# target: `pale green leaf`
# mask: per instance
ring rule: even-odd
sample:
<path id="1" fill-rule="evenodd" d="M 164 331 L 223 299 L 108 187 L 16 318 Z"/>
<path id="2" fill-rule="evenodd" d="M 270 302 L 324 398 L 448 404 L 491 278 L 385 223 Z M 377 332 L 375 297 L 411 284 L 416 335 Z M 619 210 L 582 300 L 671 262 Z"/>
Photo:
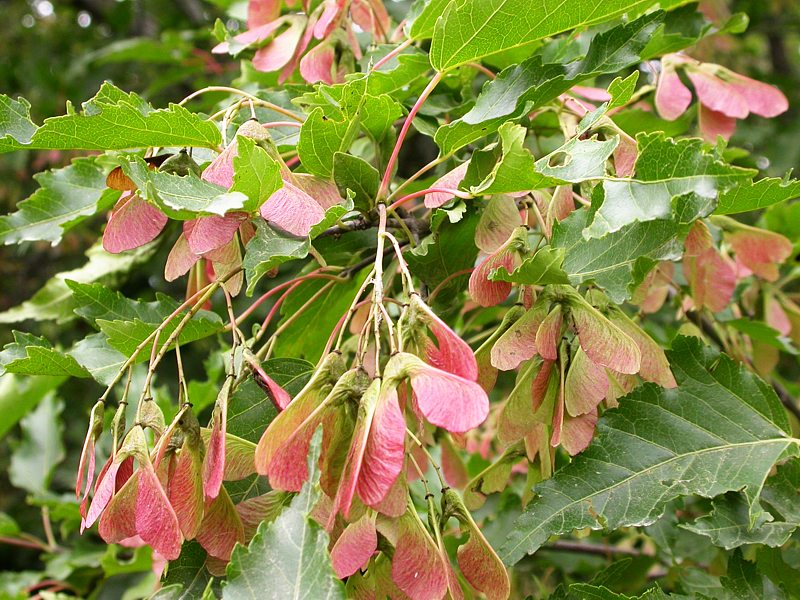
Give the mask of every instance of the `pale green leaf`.
<path id="1" fill-rule="evenodd" d="M 0 153 L 27 148 L 38 127 L 30 120 L 30 103 L 20 96 L 16 101 L 4 94 L 0 94 Z"/>
<path id="2" fill-rule="evenodd" d="M 28 413 L 21 421 L 22 439 L 12 454 L 9 469 L 9 477 L 12 484 L 34 494 L 43 494 L 47 491 L 53 470 L 66 457 L 62 440 L 63 426 L 60 416 L 64 408 L 64 403 L 57 399 L 54 392 L 49 392 L 32 412 Z"/>
<path id="3" fill-rule="evenodd" d="M 252 139 L 245 136 L 237 136 L 237 156 L 233 159 L 234 171 L 233 184 L 229 191 L 244 194 L 249 199 L 242 205 L 242 211 L 250 213 L 255 212 L 271 195 L 283 186 L 279 164 L 267 152 Z"/>
<path id="4" fill-rule="evenodd" d="M 58 274 L 52 278 L 29 300 L 0 314 L 0 323 L 13 323 L 29 319 L 38 320 L 54 320 L 64 322 L 75 317 L 73 310 L 75 306 L 72 296 L 72 290 L 67 286 L 66 281 L 111 283 L 134 267 L 149 260 L 157 248 L 157 243 L 152 243 L 122 254 L 109 254 L 98 243 L 90 248 L 86 254 L 88 260 L 85 265 L 76 269 Z"/>
<path id="5" fill-rule="evenodd" d="M 5 244 L 18 243 L 24 241 L 49 241 L 55 245 L 60 241 L 64 233 L 86 218 L 109 208 L 118 196 L 118 192 L 107 188 L 105 170 L 92 158 L 77 158 L 67 167 L 46 171 L 33 176 L 39 185 L 39 189 L 26 199 L 18 203 L 16 212 L 0 217 L 0 240 Z"/>
<path id="6" fill-rule="evenodd" d="M 201 179 L 193 173 L 184 176 L 151 169 L 141 157 L 121 157 L 121 166 L 123 171 L 138 187 L 140 196 L 155 204 L 169 217 L 180 220 L 190 220 L 202 215 L 224 215 L 228 212 L 245 210 L 251 203 L 244 193 L 236 191 L 227 191 L 222 187 Z"/>
<path id="7" fill-rule="evenodd" d="M 534 285 L 567 284 L 569 280 L 562 267 L 564 259 L 564 253 L 563 249 L 546 246 L 541 248 L 532 256 L 525 259 L 511 274 L 502 266 L 490 273 L 489 279 L 493 281 L 505 281 L 523 285 Z"/>
<path id="8" fill-rule="evenodd" d="M 683 251 L 683 240 L 688 232 L 688 227 L 672 220 L 656 220 L 630 224 L 615 232 L 599 238 L 585 239 L 582 233 L 590 216 L 586 209 L 579 209 L 554 227 L 551 245 L 557 248 L 563 248 L 565 253 L 563 268 L 574 285 L 593 282 L 605 290 L 615 303 L 624 302 L 631 294 L 631 286 L 638 285 L 637 274 L 644 275 L 658 260 L 679 260 Z"/>

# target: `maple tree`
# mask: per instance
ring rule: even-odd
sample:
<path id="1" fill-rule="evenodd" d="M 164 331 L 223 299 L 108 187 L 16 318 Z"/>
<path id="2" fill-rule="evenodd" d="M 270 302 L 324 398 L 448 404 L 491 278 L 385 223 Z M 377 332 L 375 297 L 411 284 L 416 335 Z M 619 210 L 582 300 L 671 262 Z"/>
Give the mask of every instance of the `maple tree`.
<path id="1" fill-rule="evenodd" d="M 798 180 L 762 176 L 748 150 L 729 143 L 739 120 L 778 117 L 790 108 L 779 88 L 691 56 L 696 43 L 742 31 L 746 18 L 715 21 L 685 1 L 416 0 L 402 16 L 381 0 L 250 0 L 243 33 L 217 20 L 212 55 L 242 61 L 240 77 L 198 89 L 163 109 L 106 81 L 80 108 L 35 124 L 28 101 L 0 94 L 0 151 L 55 150 L 91 152 L 36 177 L 39 189 L 0 221 L 4 244 L 59 241 L 109 215 L 82 266 L 55 276 L 32 298 L 0 314 L 2 323 L 82 321 L 71 346 L 20 330 L 0 354 L 0 373 L 31 398 L 13 480 L 46 507 L 53 456 L 40 455 L 41 478 L 21 472 L 55 430 L 64 406 L 55 393 L 67 380 L 93 380 L 98 400 L 71 399 L 89 417 L 65 530 L 131 549 L 155 575 L 143 595 L 160 598 L 578 598 L 685 598 L 795 597 L 800 579 L 797 551 L 800 409 L 792 396 L 800 334 L 798 243 L 760 217 L 800 196 Z M 125 296 L 123 283 L 157 264 L 156 290 L 186 289 L 181 299 L 162 293 Z M 558 558 L 558 549 L 611 559 L 582 568 Z M 89 585 L 70 570 L 54 592 L 87 593 Z M 10 522 L 3 539 L 34 544 Z"/>

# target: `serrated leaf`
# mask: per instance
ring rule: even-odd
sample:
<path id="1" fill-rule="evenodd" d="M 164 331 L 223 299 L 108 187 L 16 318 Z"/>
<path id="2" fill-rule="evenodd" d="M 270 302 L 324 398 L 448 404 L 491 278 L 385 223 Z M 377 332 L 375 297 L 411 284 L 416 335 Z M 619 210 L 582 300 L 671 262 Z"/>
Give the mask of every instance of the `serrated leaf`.
<path id="1" fill-rule="evenodd" d="M 763 575 L 759 572 L 756 564 L 748 561 L 743 558 L 741 551 L 737 550 L 728 560 L 727 576 L 719 578 L 725 594 L 717 597 L 726 600 L 762 600 L 766 598 L 773 600 L 782 600 L 787 597 Z"/>
<path id="2" fill-rule="evenodd" d="M 11 214 L 0 217 L 0 241 L 5 244 L 18 243 L 24 241 L 48 241 L 55 245 L 60 241 L 64 233 L 86 218 L 111 207 L 119 192 L 107 189 L 105 170 L 92 158 L 77 158 L 67 167 L 46 171 L 33 176 L 39 185 L 39 189 L 26 199 L 17 204 L 18 210 Z"/>
<path id="3" fill-rule="evenodd" d="M 731 492 L 712 501 L 712 510 L 710 514 L 699 518 L 693 523 L 679 525 L 681 527 L 697 534 L 709 537 L 714 544 L 729 550 L 747 544 L 762 544 L 772 547 L 780 547 L 786 542 L 798 524 L 779 521 L 773 521 L 774 517 L 768 513 L 762 512 L 755 523 L 750 523 L 750 507 L 744 495 Z"/>
<path id="4" fill-rule="evenodd" d="M 504 51 L 529 45 L 541 39 L 574 29 L 604 22 L 626 13 L 641 12 L 655 4 L 656 0 L 600 0 L 596 1 L 578 0 L 571 2 L 567 8 L 562 0 L 543 0 L 532 5 L 528 0 L 457 0 L 450 3 L 435 27 L 431 49 L 431 65 L 440 72 Z"/>
<path id="5" fill-rule="evenodd" d="M 41 495 L 47 491 L 53 470 L 66 457 L 62 441 L 63 425 L 60 416 L 65 404 L 57 399 L 54 392 L 49 392 L 32 412 L 25 416 L 20 423 L 22 430 L 22 440 L 12 453 L 9 469 L 9 477 L 12 484 L 34 494 Z"/>
<path id="6" fill-rule="evenodd" d="M 247 548 L 237 545 L 234 549 L 227 571 L 228 580 L 223 588 L 223 600 L 253 600 L 264 597 L 264 591 L 269 590 L 270 596 L 277 598 L 300 598 L 318 600 L 345 598 L 344 587 L 334 574 L 328 550 L 328 533 L 309 517 L 319 497 L 318 482 L 320 473 L 316 466 L 321 438 L 319 431 L 314 438 L 308 460 L 310 476 L 299 495 L 294 498 L 289 506 L 272 523 L 263 523 Z"/>
<path id="7" fill-rule="evenodd" d="M 606 174 L 606 162 L 618 145 L 619 140 L 616 135 L 606 140 L 572 138 L 554 152 L 536 161 L 535 167 L 541 174 L 561 183 L 575 183 L 604 178 Z"/>
<path id="8" fill-rule="evenodd" d="M 541 248 L 531 257 L 526 258 L 511 274 L 502 266 L 490 273 L 489 279 L 493 281 L 505 281 L 525 285 L 538 285 L 561 284 L 569 283 L 569 279 L 563 269 L 564 253 L 563 249 L 546 246 Z"/>
<path id="9" fill-rule="evenodd" d="M 36 320 L 55 320 L 60 323 L 67 321 L 75 317 L 73 310 L 75 306 L 72 296 L 72 290 L 66 285 L 66 280 L 81 282 L 102 282 L 109 283 L 121 274 L 126 273 L 134 267 L 149 260 L 157 248 L 157 243 L 148 244 L 129 252 L 118 254 L 111 254 L 102 249 L 102 245 L 98 243 L 91 247 L 86 254 L 88 260 L 82 267 L 55 275 L 29 300 L 0 314 L 0 323 L 13 323 L 29 319 Z"/>
<path id="10" fill-rule="evenodd" d="M 161 323 L 148 323 L 139 319 L 127 320 L 111 320 L 97 319 L 96 324 L 107 337 L 108 344 L 126 356 L 131 356 L 136 349 L 146 338 L 152 334 Z M 203 310 L 189 320 L 178 337 L 179 344 L 185 344 L 214 335 L 222 330 L 224 324 L 218 315 Z M 162 331 L 158 344 L 163 344 L 176 328 L 184 313 L 177 315 Z M 142 360 L 148 356 L 152 343 L 148 343 L 139 354 L 138 358 Z"/>
<path id="11" fill-rule="evenodd" d="M 618 231 L 628 224 L 659 219 L 671 219 L 675 209 L 673 198 L 694 193 L 697 208 L 693 219 L 684 217 L 684 223 L 709 214 L 714 208 L 719 193 L 740 184 L 746 184 L 757 171 L 729 165 L 710 152 L 701 140 L 696 138 L 675 140 L 666 137 L 661 133 L 637 135 L 639 155 L 635 165 L 635 177 L 631 179 L 609 179 L 603 182 L 604 201 L 596 211 L 593 220 L 584 231 L 584 238 L 599 238 L 606 234 Z"/>
<path id="12" fill-rule="evenodd" d="M 221 142 L 221 135 L 216 125 L 178 105 L 172 104 L 166 109 L 155 109 L 134 93 L 127 94 L 106 81 L 93 98 L 83 103 L 83 111 L 46 119 L 25 144 L 9 145 L 0 144 L 0 151 L 8 151 L 23 147 L 27 149 L 69 149 L 102 150 L 176 146 L 181 147 L 187 146 L 216 148 Z M 30 125 L 20 119 L 18 105 L 14 122 L 17 133 L 23 140 L 30 132 Z"/>
<path id="13" fill-rule="evenodd" d="M 554 62 L 538 54 L 518 64 L 506 68 L 493 80 L 485 84 L 474 106 L 462 117 L 442 127 L 437 131 L 435 139 L 443 154 L 448 154 L 495 131 L 504 122 L 521 117 L 532 109 L 543 106 L 582 81 L 608 73 L 616 73 L 642 60 L 642 52 L 662 23 L 671 20 L 671 16 L 657 11 L 627 24 L 618 25 L 593 37 L 583 57 L 577 61 Z"/>
<path id="14" fill-rule="evenodd" d="M 252 203 L 244 193 L 236 191 L 228 191 L 224 188 L 215 184 L 201 179 L 193 173 L 184 176 L 150 169 L 142 157 L 121 157 L 121 166 L 123 171 L 138 187 L 140 196 L 156 205 L 170 218 L 181 220 L 189 220 L 201 215 L 224 215 L 228 212 L 245 210 L 248 205 Z"/>
<path id="15" fill-rule="evenodd" d="M 249 213 L 255 212 L 271 195 L 283 186 L 279 164 L 260 146 L 252 139 L 245 136 L 237 136 L 237 155 L 233 160 L 234 171 L 233 184 L 229 191 L 244 194 L 248 199 L 243 205 L 242 210 Z"/>
<path id="16" fill-rule="evenodd" d="M 24 375 L 39 375 L 63 377 L 86 377 L 90 374 L 75 361 L 73 357 L 62 353 L 55 349 L 47 339 L 18 331 L 14 331 L 14 342 L 7 344 L 0 353 L 0 375 L 6 372 Z"/>
<path id="17" fill-rule="evenodd" d="M 728 491 L 742 490 L 747 500 L 751 519 L 758 510 L 758 498 L 767 475 L 777 459 L 787 452 L 797 454 L 797 440 L 792 439 L 786 414 L 774 391 L 744 366 L 691 338 L 677 338 L 668 354 L 678 387 L 668 391 L 648 383 L 621 399 L 619 408 L 605 413 L 598 423 L 598 433 L 591 446 L 551 478 L 533 489 L 537 496 L 514 526 L 500 552 L 507 564 L 514 564 L 526 554 L 533 553 L 551 536 L 582 528 L 607 529 L 653 523 L 660 516 L 669 500 L 690 494 L 714 497 Z"/>
<path id="18" fill-rule="evenodd" d="M 269 226 L 266 222 L 259 220 L 256 223 L 256 234 L 247 245 L 243 265 L 246 273 L 247 283 L 247 294 L 251 296 L 258 281 L 267 273 L 279 265 L 291 260 L 305 258 L 308 254 L 310 247 L 309 239 L 292 236 Z"/>
<path id="19" fill-rule="evenodd" d="M 565 253 L 563 268 L 573 285 L 593 282 L 605 290 L 614 302 L 621 303 L 631 296 L 631 286 L 638 285 L 637 274 L 644 275 L 656 262 L 662 260 L 678 260 L 682 253 L 682 242 L 688 232 L 688 226 L 672 220 L 660 220 L 634 223 L 626 226 L 618 231 L 599 238 L 585 239 L 582 233 L 590 216 L 586 209 L 579 209 L 554 227 L 551 245 L 556 248 L 563 248 Z"/>
<path id="20" fill-rule="evenodd" d="M 716 214 L 734 214 L 762 209 L 783 202 L 800 197 L 800 181 L 796 180 L 785 181 L 779 178 L 765 178 L 755 182 L 747 182 L 731 189 L 720 195 L 718 204 L 714 212 Z"/>
<path id="21" fill-rule="evenodd" d="M 549 177 L 537 171 L 537 166 L 531 153 L 523 146 L 527 132 L 527 128 L 507 122 L 499 130 L 500 142 L 489 149 L 478 150 L 473 155 L 461 186 L 467 189 L 474 195 L 504 194 L 556 186 L 565 182 L 555 178 Z"/>
<path id="22" fill-rule="evenodd" d="M 353 203 L 355 208 L 366 215 L 373 208 L 380 183 L 380 175 L 374 167 L 362 159 L 346 153 L 338 152 L 334 155 L 333 168 L 333 178 L 341 195 L 346 198 L 348 189 L 353 193 Z"/>

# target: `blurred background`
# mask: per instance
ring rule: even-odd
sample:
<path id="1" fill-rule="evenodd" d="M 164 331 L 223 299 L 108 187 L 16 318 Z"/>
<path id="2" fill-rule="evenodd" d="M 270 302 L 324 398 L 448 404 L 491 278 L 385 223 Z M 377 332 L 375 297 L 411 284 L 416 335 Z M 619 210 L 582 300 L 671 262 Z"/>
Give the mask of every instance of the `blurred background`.
<path id="1" fill-rule="evenodd" d="M 29 99 L 33 121 L 64 113 L 68 102 L 77 106 L 92 96 L 106 79 L 124 90 L 137 92 L 157 107 L 175 102 L 203 86 L 228 84 L 240 75 L 240 65 L 229 57 L 212 55 L 209 50 L 216 43 L 210 32 L 217 17 L 234 32 L 246 16 L 247 2 L 226 0 L 0 0 L 0 92 Z M 758 166 L 773 175 L 781 175 L 800 164 L 800 3 L 796 0 L 707 0 L 700 5 L 714 22 L 722 22 L 740 10 L 750 16 L 750 27 L 741 35 L 713 37 L 691 52 L 694 57 L 706 62 L 718 62 L 736 71 L 779 86 L 789 98 L 791 109 L 776 119 L 751 118 L 741 123 L 731 143 L 749 150 Z M 38 563 L 39 549 L 2 544 L 6 525 L 1 513 L 12 513 L 19 527 L 46 539 L 47 533 L 40 508 L 26 501 L 26 491 L 13 487 L 8 478 L 11 451 L 25 441 L 16 427 L 0 438 L 0 565 L 9 571 L 0 574 L 0 598 L 13 597 L 12 590 L 24 588 L 26 570 L 45 569 L 54 579 L 84 567 L 89 578 L 107 550 L 87 539 L 85 548 L 77 548 L 45 566 Z M 97 240 L 104 220 L 100 215 L 92 223 L 69 232 L 58 247 L 42 243 L 0 247 L 0 312 L 29 298 L 51 275 L 81 265 L 85 250 Z M 66 457 L 55 473 L 46 501 L 56 527 L 75 526 L 75 503 L 60 503 L 72 487 L 77 456 L 85 431 L 87 399 L 96 393 L 94 384 L 79 379 L 61 388 L 64 447 L 54 450 Z M 55 151 L 0 154 L 0 211 L 5 214 L 36 189 L 34 173 L 68 164 L 73 154 Z M 145 268 L 122 288 L 128 296 L 147 295 L 152 287 L 181 297 L 182 285 L 167 288 L 160 274 L 163 257 L 154 259 L 151 274 Z M 149 562 L 134 553 L 108 565 L 130 564 L 129 573 L 117 566 L 112 579 L 98 593 L 97 597 L 120 598 L 129 575 L 148 569 Z M 65 344 L 86 333 L 80 324 L 24 323 L 24 328 Z M 770 213 L 771 227 L 795 239 L 800 238 L 800 202 Z M 408 6 L 408 1 L 385 3 L 401 19 Z M 0 328 L 0 346 L 11 340 L 11 329 Z M 79 409 L 70 409 L 71 398 L 79 399 Z"/>

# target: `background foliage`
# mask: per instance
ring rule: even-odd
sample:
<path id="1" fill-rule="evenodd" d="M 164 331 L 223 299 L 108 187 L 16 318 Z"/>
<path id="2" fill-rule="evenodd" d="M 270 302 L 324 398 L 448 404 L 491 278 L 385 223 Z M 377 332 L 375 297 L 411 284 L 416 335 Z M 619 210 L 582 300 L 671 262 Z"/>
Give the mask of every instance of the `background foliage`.
<path id="1" fill-rule="evenodd" d="M 516 478 L 507 493 L 495 494 L 474 515 L 503 559 L 520 560 L 514 568 L 515 594 L 548 597 L 614 598 L 640 594 L 654 581 L 669 592 L 695 597 L 794 597 L 800 587 L 797 497 L 799 477 L 796 460 L 773 470 L 769 459 L 723 452 L 696 469 L 708 472 L 695 489 L 663 494 L 657 506 L 633 503 L 619 514 L 583 515 L 545 499 L 524 519 L 537 524 L 565 519 L 565 525 L 510 542 L 504 538 L 518 514 L 525 478 Z M 30 100 L 32 121 L 63 114 L 67 101 L 77 107 L 96 93 L 105 79 L 161 108 L 207 85 L 273 86 L 276 80 L 224 55 L 212 55 L 212 25 L 218 17 L 231 32 L 245 27 L 246 2 L 184 0 L 169 2 L 151 0 L 19 1 L 4 4 L 4 60 L 0 68 L 0 92 Z M 91 401 L 99 392 L 84 366 L 66 360 L 59 377 L 0 375 L 0 597 L 27 597 L 42 589 L 81 597 L 138 598 L 150 596 L 156 582 L 149 548 L 108 547 L 96 534 L 78 535 L 80 518 L 72 490 Z M 691 56 L 776 85 L 789 97 L 790 110 L 775 118 L 741 120 L 724 157 L 739 166 L 759 168 L 766 176 L 781 177 L 800 162 L 800 118 L 800 6 L 791 0 L 709 0 L 700 6 L 714 23 L 723 23 L 740 11 L 750 18 L 745 33 L 709 36 L 691 49 Z M 55 274 L 80 268 L 106 222 L 102 210 L 65 234 L 57 246 L 44 241 L 0 246 L 0 312 L 28 301 Z M 798 426 L 796 416 L 782 414 L 766 421 L 763 416 L 777 409 L 759 383 L 710 350 L 689 344 L 672 348 L 673 371 L 683 390 L 712 386 L 720 398 L 741 384 L 754 394 L 739 421 L 774 443 L 775 460 L 786 450 L 779 441 Z M 113 318 L 101 313 L 77 320 L 65 303 L 77 290 L 51 288 L 49 301 L 63 319 L 24 322 L 27 338 L 14 337 L 9 326 L 0 330 L 0 343 L 43 347 L 31 360 L 50 360 L 49 347 L 68 348 L 97 330 L 114 338 Z M 323 297 L 324 312 L 307 312 L 280 339 L 275 355 L 297 358 L 297 380 L 308 373 L 306 361 L 316 362 L 329 332 L 361 282 L 352 280 L 340 294 Z M 152 301 L 162 293 L 177 299 L 184 295 L 185 281 L 165 282 L 162 269 L 170 246 L 130 257 L 127 266 L 109 265 L 102 281 L 127 297 Z M 0 156 L 0 207 L 5 215 L 38 188 L 33 174 L 66 165 L 83 151 L 42 150 Z M 470 240 L 464 253 L 456 246 L 478 219 L 473 213 L 460 222 L 457 236 L 443 215 L 438 243 L 451 249 L 452 261 L 442 264 L 434 250 L 409 257 L 410 265 L 431 291 L 448 275 L 472 267 L 478 252 Z M 195 411 L 208 418 L 224 368 L 213 337 L 188 345 L 182 355 Z M 776 367 L 760 374 L 778 386 L 787 401 L 800 397 L 798 356 L 790 342 L 742 321 L 738 328 L 758 342 L 756 356 L 781 349 Z M 800 236 L 800 204 L 797 200 L 736 217 L 785 235 L 796 247 Z M 682 324 L 659 312 L 648 323 L 648 331 L 662 343 L 680 333 L 704 333 L 709 346 L 721 341 L 708 324 L 688 318 Z M 539 491 L 574 477 L 594 491 L 596 480 L 615 477 L 596 470 L 591 449 L 567 466 L 566 456 L 558 455 L 556 467 L 565 467 Z M 189 597 L 199 597 L 210 576 L 196 577 L 199 549 L 191 545 L 170 569 L 164 586 L 195 580 Z M 438 154 L 432 138 L 414 134 L 403 149 L 398 176 L 406 178 Z M 273 416 L 257 389 L 244 389 L 233 402 L 229 428 L 255 443 L 260 436 L 245 419 L 236 420 L 236 403 L 259 406 L 263 421 Z M 179 393 L 174 367 L 165 364 L 155 380 L 154 394 L 159 405 L 171 408 Z M 333 261 L 375 242 L 355 231 L 348 245 L 321 240 L 316 248 Z M 298 505 L 314 492 L 308 489 L 293 500 L 281 517 L 297 528 L 312 527 Z M 126 318 L 138 318 L 145 336 L 164 317 L 139 306 L 124 306 Z M 291 314 L 323 285 L 309 281 L 284 305 L 283 314 Z M 695 397 L 656 398 L 650 408 L 663 401 L 676 416 L 693 411 Z M 194 112 L 214 113 L 225 95 L 206 94 L 191 106 Z M 419 131 L 434 131 L 443 108 L 433 104 L 423 111 Z M 448 298 L 466 286 L 442 287 L 434 307 L 452 319 Z M 715 365 L 723 364 L 718 382 L 698 381 L 695 365 Z M 625 422 L 609 420 L 599 436 L 610 444 L 624 434 Z M 768 472 L 772 474 L 760 497 L 765 513 L 754 509 L 748 493 Z M 467 326 L 480 339 L 482 322 L 494 325 L 499 313 L 489 309 Z M 478 92 L 470 72 L 451 91 L 466 98 Z M 266 526 L 256 539 L 266 552 L 281 543 Z M 104 292 L 87 286 L 79 290 L 100 306 L 114 306 L 115 298 L 95 298 Z M 385 2 L 397 22 L 409 12 L 410 1 Z M 475 452 L 465 466 L 472 477 L 490 464 Z M 646 497 L 652 481 L 631 482 L 630 499 Z M 684 437 L 692 438 L 691 425 L 707 425 L 708 411 L 691 416 Z M 653 447 L 663 445 L 657 428 L 641 436 Z M 565 230 L 557 247 L 586 242 Z M 623 112 L 618 123 L 633 132 L 640 124 Z M 289 376 L 279 382 L 291 393 L 299 392 L 298 382 Z M 763 526 L 757 535 L 742 526 L 743 516 Z M 692 133 L 689 125 L 677 120 L 670 135 Z M 594 83 L 606 88 L 617 69 L 600 75 Z M 747 443 L 726 431 L 713 432 L 732 444 Z M 649 401 L 659 393 L 648 387 L 633 392 Z M 579 535 L 554 541 L 549 535 L 575 530 Z M 742 463 L 753 465 L 753 473 L 732 473 Z M 273 283 L 280 284 L 295 274 L 289 267 Z M 256 321 L 268 314 L 269 302 L 255 311 Z M 239 313 L 251 300 L 241 297 L 233 302 Z M 211 315 L 196 327 L 218 328 Z M 326 545 L 315 529 L 309 545 Z M 104 176 L 98 180 L 98 202 L 103 202 Z M 510 392 L 514 380 L 501 378 L 500 387 Z M 303 255 L 303 249 L 287 247 L 287 255 Z M 536 148 L 537 159 L 555 148 Z M 281 260 L 257 267 L 266 273 Z M 440 60 L 458 60 L 447 49 Z M 320 336 L 307 333 L 314 326 L 325 332 Z M 599 524 L 616 531 L 593 531 Z M 791 263 L 783 275 L 798 272 Z M 730 525 L 719 530 L 719 518 Z"/>

